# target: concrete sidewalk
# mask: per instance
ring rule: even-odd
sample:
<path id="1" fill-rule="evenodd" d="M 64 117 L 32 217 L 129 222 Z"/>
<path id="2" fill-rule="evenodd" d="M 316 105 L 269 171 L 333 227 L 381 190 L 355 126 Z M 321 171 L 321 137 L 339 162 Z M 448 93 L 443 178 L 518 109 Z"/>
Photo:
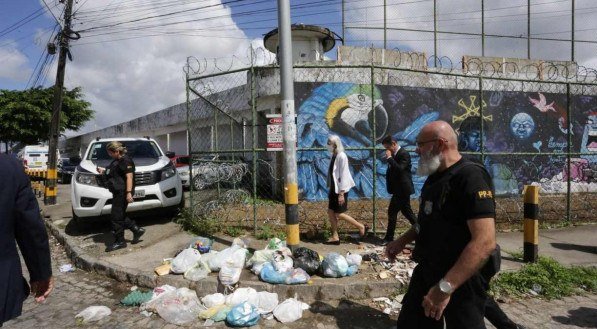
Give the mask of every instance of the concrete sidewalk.
<path id="1" fill-rule="evenodd" d="M 79 226 L 71 220 L 71 208 L 68 190 L 62 187 L 57 205 L 47 206 L 41 205 L 47 225 L 52 234 L 64 245 L 71 260 L 80 268 L 105 275 L 121 281 L 145 287 L 153 287 L 164 284 L 169 284 L 180 287 L 185 286 L 196 290 L 213 292 L 222 290 L 217 281 L 217 273 L 213 273 L 207 278 L 198 282 L 191 282 L 178 275 L 156 276 L 153 270 L 162 263 L 163 259 L 172 257 L 180 250 L 187 247 L 193 236 L 180 230 L 179 226 L 168 219 L 152 218 L 138 220 L 138 224 L 144 227 L 147 231 L 140 243 L 112 253 L 104 253 L 104 247 L 112 241 L 108 223 L 104 222 L 88 223 Z M 338 279 L 313 276 L 313 284 L 292 286 L 282 285 L 273 285 L 262 282 L 248 270 L 243 271 L 241 278 L 241 286 L 274 292 L 283 297 L 292 297 L 298 293 L 304 301 L 351 299 L 365 299 L 392 295 L 400 284 L 393 278 L 381 279 L 378 274 L 385 268 L 371 262 L 364 262 L 357 275 Z M 571 265 L 590 265 L 597 266 L 597 225 L 585 225 L 583 226 L 541 231 L 539 235 L 539 255 L 551 257 L 564 264 Z M 305 242 L 301 245 L 317 251 L 321 256 L 333 251 L 343 255 L 348 252 L 369 253 L 384 249 L 373 244 L 378 239 L 370 238 L 359 243 L 349 242 L 336 246 Z M 498 233 L 497 239 L 503 250 L 502 270 L 511 270 L 519 268 L 523 265 L 510 257 L 509 252 L 521 252 L 523 244 L 523 232 Z M 213 246 L 214 250 L 222 250 L 231 244 L 233 238 L 225 236 L 218 236 Z M 263 249 L 268 241 L 245 237 L 244 239 L 250 249 Z M 130 241 L 132 233 L 128 232 L 126 238 Z"/>

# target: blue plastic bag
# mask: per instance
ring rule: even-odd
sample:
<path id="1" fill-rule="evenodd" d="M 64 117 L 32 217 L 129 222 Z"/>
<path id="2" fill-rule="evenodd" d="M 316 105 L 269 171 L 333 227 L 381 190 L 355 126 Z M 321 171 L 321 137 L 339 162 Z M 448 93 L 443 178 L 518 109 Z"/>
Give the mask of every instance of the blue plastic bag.
<path id="1" fill-rule="evenodd" d="M 274 284 L 285 284 L 290 272 L 277 272 L 271 262 L 266 262 L 262 268 L 259 276 L 262 281 Z"/>
<path id="2" fill-rule="evenodd" d="M 226 323 L 231 326 L 238 327 L 248 327 L 256 324 L 260 318 L 257 308 L 247 302 L 243 302 L 243 303 L 235 305 L 228 313 L 226 317 Z"/>
<path id="3" fill-rule="evenodd" d="M 324 258 L 322 262 L 322 267 L 324 276 L 331 277 L 343 277 L 347 275 L 348 268 L 348 264 L 345 258 L 337 253 L 328 253 Z"/>

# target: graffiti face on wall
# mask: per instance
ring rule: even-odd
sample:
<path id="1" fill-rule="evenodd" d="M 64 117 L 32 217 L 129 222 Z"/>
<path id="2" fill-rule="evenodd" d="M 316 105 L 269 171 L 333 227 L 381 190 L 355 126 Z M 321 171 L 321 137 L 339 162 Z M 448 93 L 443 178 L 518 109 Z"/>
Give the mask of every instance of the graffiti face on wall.
<path id="1" fill-rule="evenodd" d="M 349 83 L 295 83 L 297 97 L 298 177 L 302 197 L 309 200 L 325 200 L 327 196 L 327 173 L 330 157 L 328 152 L 309 149 L 325 147 L 329 134 L 337 134 L 341 138 L 349 156 L 350 169 L 356 184 L 353 192 L 356 197 L 372 197 L 375 190 L 377 197 L 389 197 L 386 191 L 385 178 L 387 163 L 382 159 L 383 151 L 373 151 L 372 147 L 383 149 L 379 142 L 384 135 L 393 135 L 402 147 L 411 152 L 415 188 L 418 192 L 426 178 L 415 175 L 419 159 L 415 152 L 417 135 L 425 124 L 435 120 L 447 120 L 460 133 L 459 146 L 462 151 L 490 153 L 484 159 L 486 167 L 492 176 L 498 194 L 519 193 L 524 185 L 543 180 L 554 182 L 552 192 L 561 192 L 566 185 L 563 173 L 566 167 L 566 157 L 539 155 L 539 153 L 561 153 L 566 151 L 569 136 L 572 142 L 572 152 L 596 152 L 597 140 L 588 141 L 592 138 L 597 139 L 597 125 L 586 125 L 590 117 L 595 123 L 594 111 L 597 107 L 597 96 L 580 96 L 572 98 L 573 112 L 568 115 L 565 95 L 531 92 L 484 91 L 482 100 L 476 90 L 442 89 L 380 85 L 374 86 Z M 582 168 L 597 166 L 595 156 L 580 157 L 589 160 Z M 537 153 L 537 155 L 514 156 L 490 155 L 494 153 Z M 475 119 L 477 124 L 462 130 L 463 123 Z M 576 175 L 579 184 L 586 184 L 585 176 Z M 593 127 L 594 134 L 585 132 L 587 126 Z M 597 186 L 588 186 L 588 190 L 597 190 Z M 482 117 L 483 129 L 479 129 Z"/>
<path id="2" fill-rule="evenodd" d="M 512 133 L 515 137 L 522 140 L 527 139 L 531 136 L 534 131 L 535 127 L 535 123 L 531 117 L 526 113 L 518 113 L 513 116 L 510 125 Z"/>

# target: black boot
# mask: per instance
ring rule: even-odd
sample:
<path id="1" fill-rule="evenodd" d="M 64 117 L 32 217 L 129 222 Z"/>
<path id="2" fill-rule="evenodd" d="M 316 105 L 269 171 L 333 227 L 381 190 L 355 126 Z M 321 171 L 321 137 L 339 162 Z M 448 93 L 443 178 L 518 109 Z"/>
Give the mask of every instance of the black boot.
<path id="1" fill-rule="evenodd" d="M 117 241 L 112 244 L 108 246 L 105 250 L 106 252 L 110 252 L 121 249 L 128 247 L 125 241 Z"/>
<path id="2" fill-rule="evenodd" d="M 133 237 L 132 244 L 134 244 L 138 243 L 141 236 L 145 233 L 145 229 L 136 225 L 135 225 L 130 228 L 130 229 L 133 233 Z"/>

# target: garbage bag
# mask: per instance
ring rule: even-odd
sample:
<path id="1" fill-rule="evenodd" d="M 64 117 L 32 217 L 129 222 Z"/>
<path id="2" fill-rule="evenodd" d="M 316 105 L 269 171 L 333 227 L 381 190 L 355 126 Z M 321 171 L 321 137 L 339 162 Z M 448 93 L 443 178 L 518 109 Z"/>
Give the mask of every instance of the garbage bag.
<path id="1" fill-rule="evenodd" d="M 122 304 L 126 306 L 138 306 L 151 300 L 153 296 L 153 292 L 151 291 L 143 292 L 139 290 L 136 290 L 132 291 L 126 296 L 121 300 L 121 304 Z"/>
<path id="2" fill-rule="evenodd" d="M 286 279 L 290 272 L 280 272 L 276 271 L 272 263 L 269 262 L 264 264 L 259 275 L 259 276 L 262 281 L 274 284 L 281 284 L 286 283 Z"/>
<path id="3" fill-rule="evenodd" d="M 235 267 L 233 262 L 229 260 L 229 261 L 222 266 L 218 275 L 221 285 L 228 286 L 236 284 L 239 280 L 242 272 L 242 267 Z"/>
<path id="4" fill-rule="evenodd" d="M 306 283 L 310 280 L 310 276 L 301 268 L 297 268 L 290 271 L 285 283 L 290 285 L 295 284 L 302 284 Z"/>
<path id="5" fill-rule="evenodd" d="M 156 306 L 157 313 L 167 322 L 177 325 L 183 325 L 192 322 L 197 318 L 201 311 L 205 309 L 201 304 L 197 296 L 195 291 L 182 287 L 173 292 L 166 293 L 159 301 Z"/>
<path id="6" fill-rule="evenodd" d="M 105 306 L 89 306 L 75 316 L 75 320 L 80 324 L 91 322 L 98 321 L 105 317 L 111 315 L 111 309 Z"/>
<path id="7" fill-rule="evenodd" d="M 226 296 L 220 293 L 216 293 L 208 295 L 207 295 L 202 298 L 201 297 L 201 301 L 205 307 L 210 308 L 214 306 L 225 304 L 226 300 Z"/>
<path id="8" fill-rule="evenodd" d="M 210 250 L 210 252 L 203 254 L 200 260 L 200 262 L 202 262 L 206 264 L 210 269 L 212 272 L 219 271 L 219 268 L 212 267 L 212 263 L 215 258 L 219 257 L 219 252 L 214 250 Z"/>
<path id="9" fill-rule="evenodd" d="M 245 302 L 250 302 L 254 305 L 257 306 L 259 296 L 254 288 L 246 287 L 248 288 L 239 288 L 235 290 L 231 295 L 226 296 L 226 304 L 232 306 Z"/>
<path id="10" fill-rule="evenodd" d="M 310 275 L 316 274 L 318 271 L 321 264 L 319 254 L 315 251 L 305 247 L 298 247 L 293 253 L 294 263 L 294 267 L 302 269 Z"/>
<path id="11" fill-rule="evenodd" d="M 279 303 L 278 298 L 278 293 L 272 293 L 265 291 L 261 291 L 257 293 L 259 301 L 257 306 L 259 314 L 267 314 L 272 312 L 277 307 Z"/>
<path id="12" fill-rule="evenodd" d="M 182 251 L 172 260 L 171 267 L 171 271 L 178 274 L 186 272 L 190 268 L 194 266 L 200 260 L 201 256 L 200 252 L 198 250 L 191 248 L 187 248 Z"/>
<path id="13" fill-rule="evenodd" d="M 184 278 L 193 281 L 198 281 L 207 277 L 211 271 L 207 265 L 203 262 L 200 261 L 194 266 L 187 270 L 184 274 Z"/>
<path id="14" fill-rule="evenodd" d="M 346 276 L 351 276 L 357 273 L 358 271 L 358 266 L 356 265 L 349 265 L 348 270 L 347 268 Z"/>
<path id="15" fill-rule="evenodd" d="M 189 248 L 193 248 L 198 250 L 201 253 L 208 253 L 210 250 L 213 243 L 213 240 L 209 238 L 200 236 L 197 236 L 191 240 L 190 245 L 189 243 Z"/>
<path id="16" fill-rule="evenodd" d="M 284 323 L 294 322 L 302 317 L 303 310 L 309 309 L 309 305 L 301 302 L 294 298 L 289 298 L 280 304 L 274 309 L 273 314 L 276 319 L 281 322 Z"/>
<path id="17" fill-rule="evenodd" d="M 248 260 L 248 264 L 249 266 L 253 266 L 256 264 L 258 264 L 271 261 L 273 257 L 275 251 L 273 250 L 263 249 L 265 250 L 258 250 L 254 252 L 252 257 Z"/>
<path id="18" fill-rule="evenodd" d="M 273 260 L 271 262 L 277 272 L 287 272 L 293 269 L 293 260 L 291 256 L 288 256 L 278 252 L 275 252 L 273 256 Z"/>
<path id="19" fill-rule="evenodd" d="M 210 319 L 214 321 L 215 322 L 217 322 L 225 320 L 226 316 L 230 310 L 232 308 L 228 305 L 224 304 L 220 304 L 220 305 L 213 306 L 207 309 L 200 312 L 199 314 L 199 318 L 206 319 Z"/>
<path id="20" fill-rule="evenodd" d="M 270 262 L 264 262 L 262 263 L 257 263 L 252 266 L 251 270 L 254 274 L 259 276 L 262 269 L 264 265 L 265 264 Z"/>
<path id="21" fill-rule="evenodd" d="M 226 323 L 231 326 L 238 327 L 248 327 L 254 325 L 259 321 L 260 317 L 257 308 L 249 303 L 245 302 L 235 306 L 231 308 L 226 317 Z"/>
<path id="22" fill-rule="evenodd" d="M 278 238 L 272 238 L 268 243 L 268 244 L 266 247 L 266 249 L 273 250 L 277 250 L 283 247 L 286 247 L 286 241 L 281 240 Z"/>
<path id="23" fill-rule="evenodd" d="M 345 258 L 337 253 L 328 253 L 324 258 L 322 262 L 322 267 L 324 276 L 331 277 L 345 277 L 348 269 L 348 264 Z"/>
<path id="24" fill-rule="evenodd" d="M 246 254 L 247 256 L 247 250 L 238 245 L 234 244 L 232 246 L 223 250 L 219 252 L 217 257 L 210 257 L 208 264 L 212 271 L 219 271 L 224 264 L 229 260 L 230 260 L 234 263 L 234 267 L 243 268 L 245 264 Z"/>
<path id="25" fill-rule="evenodd" d="M 141 304 L 140 311 L 148 311 L 152 312 L 157 313 L 156 306 L 162 298 L 171 292 L 176 292 L 177 288 L 169 285 L 163 285 L 154 288 L 152 298 L 147 302 Z"/>
<path id="26" fill-rule="evenodd" d="M 355 253 L 349 253 L 351 252 L 347 253 L 346 258 L 347 263 L 349 266 L 354 265 L 358 266 L 357 267 L 361 265 L 363 257 L 359 254 Z"/>

